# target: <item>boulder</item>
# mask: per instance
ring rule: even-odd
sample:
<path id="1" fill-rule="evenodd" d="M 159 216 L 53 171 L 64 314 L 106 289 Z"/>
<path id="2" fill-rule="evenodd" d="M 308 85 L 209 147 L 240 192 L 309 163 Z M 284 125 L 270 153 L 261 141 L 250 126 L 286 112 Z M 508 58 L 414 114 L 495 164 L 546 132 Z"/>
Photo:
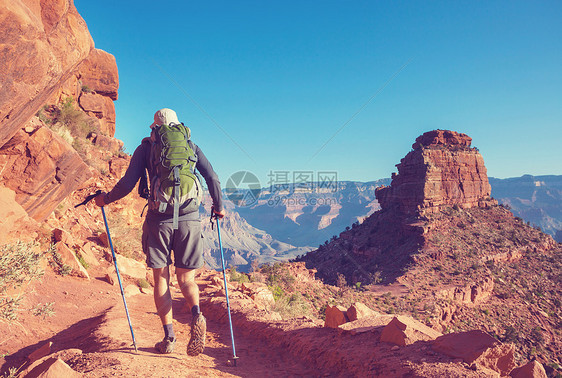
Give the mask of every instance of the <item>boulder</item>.
<path id="1" fill-rule="evenodd" d="M 33 230 L 39 226 L 36 221 L 30 218 L 25 210 L 20 204 L 15 201 L 16 193 L 12 190 L 8 188 L 0 187 L 0 244 L 5 244 L 20 241 L 30 241 L 35 239 L 35 234 Z"/>
<path id="2" fill-rule="evenodd" d="M 31 364 L 36 361 L 50 354 L 51 353 L 51 349 L 53 342 L 49 341 L 40 347 L 30 354 L 27 358 L 28 363 Z"/>
<path id="3" fill-rule="evenodd" d="M 135 295 L 141 294 L 141 290 L 140 289 L 137 285 L 131 285 L 133 284 L 126 286 L 124 289 L 124 293 L 126 297 L 131 297 Z"/>
<path id="4" fill-rule="evenodd" d="M 89 275 L 87 271 L 84 267 L 79 261 L 75 253 L 65 244 L 59 241 L 56 245 L 56 252 L 60 255 L 62 262 L 66 265 L 70 266 L 72 269 L 72 274 L 80 277 L 90 279 Z"/>
<path id="5" fill-rule="evenodd" d="M 104 135 L 98 134 L 95 138 L 93 142 L 94 144 L 104 150 L 109 155 L 115 154 L 120 151 L 123 146 L 123 142 L 117 139 Z"/>
<path id="6" fill-rule="evenodd" d="M 514 358 L 514 353 L 515 347 L 511 344 L 503 344 L 484 332 L 477 330 L 472 331 L 448 334 L 437 338 L 432 344 L 432 349 L 437 352 L 447 355 L 453 358 L 459 358 L 469 364 L 475 363 L 495 371 L 503 375 L 507 375 L 515 367 Z"/>
<path id="7" fill-rule="evenodd" d="M 146 279 L 146 273 L 147 269 L 145 263 L 137 261 L 133 259 L 117 254 L 117 264 L 121 275 L 125 275 L 133 278 L 140 279 Z M 114 266 L 108 269 L 113 272 L 115 272 Z"/>
<path id="8" fill-rule="evenodd" d="M 31 372 L 29 374 L 30 377 L 32 374 L 38 378 L 58 378 L 63 377 L 67 378 L 82 377 L 82 374 L 74 370 L 67 364 L 59 358 L 51 358 L 46 361 Z"/>
<path id="9" fill-rule="evenodd" d="M 546 372 L 542 364 L 535 360 L 529 362 L 522 366 L 512 370 L 510 373 L 510 377 L 515 378 L 547 378 Z"/>
<path id="10" fill-rule="evenodd" d="M 360 319 L 348 322 L 341 325 L 338 328 L 343 331 L 348 332 L 353 335 L 374 331 L 376 329 L 381 329 L 389 323 L 395 316 L 389 315 L 378 315 L 365 317 Z"/>
<path id="11" fill-rule="evenodd" d="M 325 322 L 324 327 L 337 328 L 341 325 L 349 321 L 347 316 L 345 307 L 341 306 L 332 306 L 328 305 L 326 309 L 325 316 Z"/>
<path id="12" fill-rule="evenodd" d="M 257 282 L 253 282 L 251 283 L 242 283 L 240 287 L 240 291 L 250 297 L 254 302 L 258 308 L 263 308 L 268 309 L 275 304 L 275 300 L 273 294 L 268 288 L 266 284 Z"/>
<path id="13" fill-rule="evenodd" d="M 100 265 L 100 263 L 96 257 L 93 250 L 93 244 L 89 242 L 86 242 L 79 251 L 81 255 L 85 262 L 91 266 L 96 266 Z"/>
<path id="14" fill-rule="evenodd" d="M 118 281 L 117 276 L 114 267 L 110 267 L 104 277 L 104 279 L 110 284 L 115 286 Z"/>
<path id="15" fill-rule="evenodd" d="M 120 178 L 123 176 L 127 169 L 129 164 L 129 160 L 125 158 L 119 157 L 112 157 L 112 158 L 109 162 L 109 170 L 111 174 L 115 177 Z M 122 147 L 122 141 L 121 144 L 118 150 Z"/>
<path id="16" fill-rule="evenodd" d="M 403 346 L 409 345 L 421 340 L 425 341 L 429 340 L 433 340 L 442 334 L 411 318 L 404 316 L 395 316 L 383 329 L 381 333 L 381 342 L 388 342 L 396 345 Z"/>
<path id="17" fill-rule="evenodd" d="M 72 245 L 75 243 L 74 242 L 70 234 L 66 231 L 60 228 L 55 228 L 53 231 L 53 238 L 55 242 L 62 242 L 67 245 Z"/>
<path id="18" fill-rule="evenodd" d="M 98 234 L 97 238 L 100 244 L 104 247 L 109 248 L 110 245 L 108 235 L 105 231 L 103 231 Z"/>
<path id="19" fill-rule="evenodd" d="M 360 302 L 355 302 L 357 303 L 352 304 L 347 311 L 347 315 L 349 319 L 350 322 L 367 317 L 374 316 L 378 315 L 378 313 Z"/>

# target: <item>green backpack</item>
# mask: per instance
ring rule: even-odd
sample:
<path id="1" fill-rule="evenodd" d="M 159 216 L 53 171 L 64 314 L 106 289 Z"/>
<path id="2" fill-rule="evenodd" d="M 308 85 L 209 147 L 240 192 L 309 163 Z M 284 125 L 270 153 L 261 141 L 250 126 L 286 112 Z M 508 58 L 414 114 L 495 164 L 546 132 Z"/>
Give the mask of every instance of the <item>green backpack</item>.
<path id="1" fill-rule="evenodd" d="M 197 157 L 194 147 L 190 139 L 190 129 L 182 124 L 161 125 L 153 128 L 151 135 L 151 149 L 150 162 L 154 174 L 150 187 L 149 208 L 156 211 L 173 215 L 173 230 L 178 228 L 179 209 L 189 201 L 195 200 L 198 207 L 201 202 L 202 192 L 201 185 L 195 172 Z"/>

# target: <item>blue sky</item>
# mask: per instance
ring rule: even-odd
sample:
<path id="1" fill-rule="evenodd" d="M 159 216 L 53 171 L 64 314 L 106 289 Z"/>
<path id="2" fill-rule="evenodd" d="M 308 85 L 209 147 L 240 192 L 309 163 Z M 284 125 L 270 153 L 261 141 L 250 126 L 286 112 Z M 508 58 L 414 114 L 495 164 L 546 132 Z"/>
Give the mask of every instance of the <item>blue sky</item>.
<path id="1" fill-rule="evenodd" d="M 165 106 L 176 110 L 181 121 L 192 128 L 192 139 L 203 149 L 223 182 L 235 171 L 246 170 L 255 173 L 266 187 L 269 171 L 336 171 L 340 180 L 369 181 L 389 176 L 419 134 L 437 128 L 468 133 L 483 155 L 490 176 L 502 178 L 524 175 L 562 174 L 562 1 L 432 1 L 422 2 L 390 1 L 200 1 L 97 1 L 75 0 L 76 7 L 86 21 L 97 47 L 115 55 L 120 77 L 116 137 L 124 141 L 130 154 L 147 134 L 155 111 Z"/>

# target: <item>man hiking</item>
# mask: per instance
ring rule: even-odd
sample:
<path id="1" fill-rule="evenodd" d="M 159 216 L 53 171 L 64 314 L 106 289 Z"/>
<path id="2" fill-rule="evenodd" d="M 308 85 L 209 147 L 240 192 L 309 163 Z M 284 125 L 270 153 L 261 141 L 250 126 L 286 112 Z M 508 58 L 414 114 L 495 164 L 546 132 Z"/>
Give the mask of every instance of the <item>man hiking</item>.
<path id="1" fill-rule="evenodd" d="M 142 246 L 148 267 L 153 268 L 154 284 L 154 301 L 164 329 L 164 338 L 154 346 L 161 353 L 172 353 L 176 342 L 172 321 L 172 300 L 170 290 L 170 265 L 174 262 L 178 283 L 192 313 L 191 334 L 187 349 L 187 355 L 195 356 L 203 352 L 205 346 L 206 330 L 206 321 L 199 306 L 199 289 L 194 279 L 197 269 L 203 266 L 201 230 L 201 222 L 199 218 L 199 208 L 202 189 L 195 173 L 195 168 L 204 177 L 213 203 L 213 213 L 221 219 L 225 214 L 222 204 L 220 182 L 211 165 L 199 147 L 190 141 L 190 130 L 178 121 L 177 115 L 173 110 L 165 108 L 155 113 L 150 137 L 144 139 L 135 151 L 125 174 L 109 193 L 102 193 L 95 198 L 97 206 L 104 206 L 122 198 L 132 191 L 140 179 L 139 193 L 148 198 L 148 211 L 143 225 Z M 150 182 L 150 194 L 146 188 L 146 171 Z"/>

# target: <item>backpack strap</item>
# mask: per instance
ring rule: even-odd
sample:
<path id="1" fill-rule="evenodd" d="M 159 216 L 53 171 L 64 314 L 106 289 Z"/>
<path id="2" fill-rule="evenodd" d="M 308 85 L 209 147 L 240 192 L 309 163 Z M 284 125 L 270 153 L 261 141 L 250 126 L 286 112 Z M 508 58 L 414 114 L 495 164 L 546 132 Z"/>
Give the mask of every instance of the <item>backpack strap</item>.
<path id="1" fill-rule="evenodd" d="M 195 169 L 197 164 L 198 158 L 193 142 L 192 143 L 191 139 L 187 139 L 189 140 L 187 141 L 189 146 L 193 152 L 193 155 L 189 157 L 189 161 L 192 161 L 193 163 L 192 167 L 190 168 L 192 173 L 195 173 Z"/>
<path id="2" fill-rule="evenodd" d="M 179 226 L 179 220 L 178 222 L 179 214 L 179 207 L 180 185 L 181 183 L 179 171 L 179 167 L 175 166 L 173 169 L 174 186 L 173 191 L 174 200 L 173 209 L 173 230 L 177 230 Z"/>

